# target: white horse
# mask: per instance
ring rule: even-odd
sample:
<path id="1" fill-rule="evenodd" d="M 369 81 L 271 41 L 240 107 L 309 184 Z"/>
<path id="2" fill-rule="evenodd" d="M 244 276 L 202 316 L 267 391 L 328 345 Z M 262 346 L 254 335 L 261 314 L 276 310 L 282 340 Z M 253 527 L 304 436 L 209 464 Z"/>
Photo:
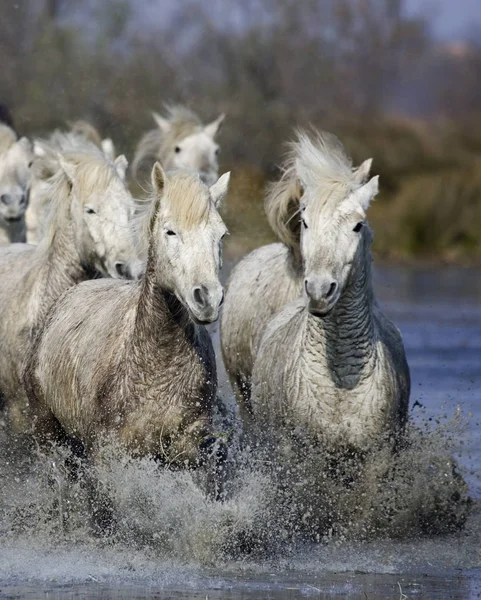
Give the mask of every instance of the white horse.
<path id="1" fill-rule="evenodd" d="M 215 358 L 209 335 L 203 325 L 217 319 L 224 292 L 218 278 L 221 261 L 221 240 L 227 230 L 216 209 L 227 191 L 229 174 L 225 174 L 209 189 L 198 177 L 179 172 L 167 177 L 157 162 L 152 171 L 153 197 L 139 217 L 148 247 L 148 262 L 145 275 L 141 281 L 127 282 L 101 280 L 85 282 L 68 291 L 54 307 L 32 350 L 28 363 L 25 378 L 30 400 L 41 408 L 42 415 L 37 424 L 39 434 L 55 436 L 58 428 L 81 441 L 87 452 L 94 460 L 98 443 L 111 434 L 135 455 L 152 455 L 166 464 L 183 468 L 198 464 L 204 452 L 216 445 L 212 430 L 212 414 L 217 384 Z"/>
<path id="2" fill-rule="evenodd" d="M 14 244 L 0 249 L 0 347 L 0 393 L 6 402 L 7 412 L 13 428 L 21 433 L 31 427 L 31 417 L 21 383 L 21 374 L 26 351 L 35 332 L 42 323 L 50 307 L 65 290 L 79 282 L 102 274 L 114 277 L 136 276 L 139 272 L 134 241 L 129 220 L 133 203 L 122 176 L 126 166 L 125 156 L 112 163 L 99 152 L 78 152 L 64 153 L 60 159 L 61 168 L 51 180 L 51 212 L 46 235 L 37 247 L 24 244 Z"/>
<path id="3" fill-rule="evenodd" d="M 217 158 L 220 150 L 219 145 L 215 142 L 215 138 L 225 117 L 224 113 L 208 125 L 204 125 L 196 114 L 187 108 L 180 106 L 168 107 L 168 114 L 166 118 L 154 112 L 153 117 L 158 127 L 145 134 L 139 143 L 133 162 L 133 174 L 137 178 L 142 164 L 149 159 L 158 159 L 166 170 L 182 170 L 194 173 L 198 173 L 206 185 L 211 185 L 218 179 L 218 162 Z"/>
<path id="4" fill-rule="evenodd" d="M 327 134 L 320 134 L 313 139 L 301 134 L 296 146 L 294 167 L 304 190 L 300 210 L 304 295 L 281 310 L 268 324 L 255 357 L 252 378 L 251 423 L 264 431 L 270 431 L 288 441 L 312 440 L 326 444 L 331 448 L 344 446 L 365 449 L 384 436 L 395 433 L 402 428 L 407 418 L 410 387 L 409 371 L 400 333 L 380 310 L 375 302 L 371 279 L 371 231 L 366 220 L 366 212 L 372 199 L 378 193 L 378 176 L 360 186 L 352 172 L 350 160 L 337 138 Z"/>
<path id="5" fill-rule="evenodd" d="M 282 179 L 270 186 L 266 200 L 266 212 L 271 227 L 283 243 L 273 243 L 254 250 L 239 262 L 233 270 L 227 284 L 225 305 L 221 317 L 221 347 L 225 366 L 242 411 L 249 404 L 252 370 L 256 353 L 262 336 L 268 323 L 281 308 L 301 295 L 304 284 L 304 265 L 300 242 L 300 222 L 299 215 L 301 198 L 305 192 L 316 193 L 304 187 L 309 182 L 301 184 L 296 168 L 300 144 L 294 143 L 284 165 Z M 368 159 L 352 172 L 353 184 L 361 184 L 368 178 L 372 160 Z"/>
<path id="6" fill-rule="evenodd" d="M 28 206 L 25 214 L 26 228 L 26 237 L 29 244 L 38 244 L 45 233 L 45 227 L 50 205 L 49 188 L 49 180 L 57 171 L 60 167 L 58 160 L 58 155 L 64 152 L 74 152 L 78 150 L 82 152 L 86 150 L 93 151 L 99 150 L 112 162 L 116 160 L 115 148 L 110 138 L 102 139 L 96 128 L 86 121 L 76 121 L 71 126 L 71 131 L 67 133 L 58 130 L 54 131 L 48 140 L 34 139 L 34 150 L 35 158 L 32 169 L 33 175 Z M 125 169 L 121 170 L 119 161 L 117 169 L 124 179 L 127 164 L 125 161 Z"/>
<path id="7" fill-rule="evenodd" d="M 14 131 L 9 127 L 0 123 L 0 244 L 5 244 L 25 241 L 25 212 L 27 207 L 32 176 L 30 167 L 34 158 L 31 144 L 28 139 L 24 137 L 18 140 Z"/>

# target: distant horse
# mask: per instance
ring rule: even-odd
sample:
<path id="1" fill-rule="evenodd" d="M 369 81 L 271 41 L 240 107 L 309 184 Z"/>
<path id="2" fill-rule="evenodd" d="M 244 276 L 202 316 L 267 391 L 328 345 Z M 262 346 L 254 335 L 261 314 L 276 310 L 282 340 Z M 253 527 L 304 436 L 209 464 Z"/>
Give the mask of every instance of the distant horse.
<path id="1" fill-rule="evenodd" d="M 280 309 L 300 296 L 304 288 L 304 263 L 300 242 L 301 223 L 300 218 L 300 207 L 304 193 L 316 193 L 307 188 L 308 183 L 300 181 L 296 168 L 298 144 L 293 144 L 284 165 L 282 179 L 269 187 L 266 199 L 266 211 L 269 223 L 282 243 L 273 243 L 254 250 L 239 262 L 233 270 L 227 283 L 226 298 L 221 320 L 221 346 L 225 366 L 242 411 L 250 403 L 251 376 L 256 352 L 267 324 Z M 372 160 L 368 159 L 352 172 L 353 185 L 361 184 L 368 178 Z"/>
<path id="2" fill-rule="evenodd" d="M 400 333 L 381 311 L 375 301 L 371 278 L 371 250 L 372 234 L 366 220 L 366 213 L 372 199 L 378 192 L 378 176 L 360 185 L 351 169 L 351 162 L 339 140 L 330 134 L 321 133 L 312 138 L 301 134 L 293 149 L 292 166 L 304 189 L 300 205 L 300 247 L 303 260 L 304 292 L 302 297 L 283 308 L 269 323 L 263 335 L 254 360 L 250 405 L 252 426 L 264 432 L 269 431 L 290 442 L 312 440 L 323 442 L 331 449 L 346 446 L 364 450 L 383 437 L 392 435 L 401 430 L 407 419 L 410 385 L 409 371 Z"/>
<path id="3" fill-rule="evenodd" d="M 17 139 L 16 133 L 9 126 L 0 124 L 0 245 L 25 241 L 25 212 L 27 207 L 32 177 L 31 167 L 34 158 L 32 146 L 27 138 Z"/>
<path id="4" fill-rule="evenodd" d="M 125 157 L 121 157 L 114 163 L 110 162 L 99 151 L 66 152 L 59 159 L 61 167 L 51 181 L 51 209 L 46 235 L 37 247 L 24 244 L 14 244 L 0 249 L 0 347 L 0 393 L 6 402 L 8 418 L 13 429 L 19 432 L 28 431 L 32 424 L 32 418 L 21 382 L 21 377 L 26 351 L 37 329 L 43 322 L 49 308 L 65 290 L 79 282 L 102 274 L 114 277 L 127 277 L 137 274 L 136 250 L 129 221 L 132 209 L 133 200 L 121 176 L 127 167 Z"/>
<path id="5" fill-rule="evenodd" d="M 139 142 L 132 166 L 134 176 L 138 177 L 139 171 L 142 164 L 150 159 L 159 160 L 165 170 L 184 170 L 188 172 L 198 173 L 206 185 L 212 185 L 218 178 L 218 161 L 219 145 L 215 142 L 215 138 L 226 115 L 221 114 L 217 119 L 207 125 L 203 124 L 195 113 L 182 106 L 168 107 L 168 117 L 163 117 L 154 112 L 153 117 L 158 127 L 145 134 Z"/>
<path id="6" fill-rule="evenodd" d="M 148 246 L 148 263 L 143 280 L 127 282 L 100 280 L 85 282 L 69 290 L 53 308 L 32 349 L 24 376 L 30 401 L 39 407 L 38 433 L 54 437 L 59 429 L 80 440 L 88 454 L 94 460 L 99 443 L 108 435 L 113 436 L 136 456 L 151 455 L 168 465 L 182 468 L 199 464 L 205 454 L 219 447 L 212 428 L 212 418 L 217 382 L 214 351 L 204 324 L 216 321 L 223 296 L 223 290 L 218 278 L 221 258 L 221 240 L 227 230 L 216 209 L 227 191 L 229 174 L 225 174 L 209 189 L 198 177 L 178 172 L 168 178 L 157 162 L 152 171 L 153 197 L 138 218 Z"/>

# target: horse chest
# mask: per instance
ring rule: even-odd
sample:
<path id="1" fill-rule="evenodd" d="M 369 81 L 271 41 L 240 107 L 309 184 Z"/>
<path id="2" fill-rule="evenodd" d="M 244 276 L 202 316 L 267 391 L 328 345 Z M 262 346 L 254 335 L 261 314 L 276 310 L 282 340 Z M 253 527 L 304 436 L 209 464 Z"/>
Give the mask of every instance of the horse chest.
<path id="1" fill-rule="evenodd" d="M 159 360 L 154 357 L 131 362 L 131 367 L 120 383 L 122 388 L 121 395 L 129 401 L 121 408 L 128 423 L 141 422 L 143 428 L 155 430 L 162 429 L 176 429 L 203 413 L 214 394 L 215 382 L 215 371 L 209 361 L 194 347 L 182 352 L 174 352 L 169 356 Z"/>
<path id="2" fill-rule="evenodd" d="M 316 348 L 308 347 L 301 353 L 292 369 L 288 374 L 284 394 L 286 412 L 293 421 L 302 422 L 307 429 L 318 435 L 334 440 L 345 439 L 362 446 L 376 435 L 382 433 L 391 420 L 394 403 L 382 356 L 375 352 L 368 361 L 358 364 L 355 359 L 337 372 L 329 360 L 327 349 L 319 343 Z"/>

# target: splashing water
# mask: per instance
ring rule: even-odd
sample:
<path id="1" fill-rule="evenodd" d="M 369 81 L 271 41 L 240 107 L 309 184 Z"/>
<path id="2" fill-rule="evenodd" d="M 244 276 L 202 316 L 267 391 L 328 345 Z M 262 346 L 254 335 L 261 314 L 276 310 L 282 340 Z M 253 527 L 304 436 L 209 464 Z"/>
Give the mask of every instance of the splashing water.
<path id="1" fill-rule="evenodd" d="M 3 440 L 2 447 L 10 449 L 0 458 L 1 497 L 0 531 L 3 544 L 27 537 L 40 539 L 47 544 L 103 545 L 114 543 L 161 558 L 203 565 L 218 565 L 230 560 L 291 556 L 308 542 L 328 543 L 332 540 L 407 539 L 426 534 L 450 533 L 463 528 L 471 507 L 467 486 L 451 455 L 453 442 L 463 425 L 460 414 L 431 430 L 409 426 L 403 449 L 395 453 L 386 445 L 361 461 L 352 457 L 335 456 L 312 448 L 300 450 L 288 459 L 278 453 L 248 450 L 233 452 L 229 469 L 231 475 L 224 502 L 212 501 L 205 493 L 201 473 L 170 471 L 149 458 L 133 459 L 113 443 L 105 446 L 98 467 L 73 481 L 66 466 L 68 451 L 54 446 L 48 451 L 33 450 L 30 456 L 11 440 Z M 89 481 L 93 476 L 112 507 L 115 519 L 110 537 L 98 539 L 92 526 L 92 504 Z"/>
<path id="2" fill-rule="evenodd" d="M 64 448 L 37 449 L 33 444 L 12 440 L 0 423 L 0 581 L 3 588 L 30 580 L 71 584 L 75 582 L 110 582 L 114 585 L 153 585 L 158 589 L 187 589 L 237 586 L 244 576 L 259 586 L 286 581 L 291 572 L 305 595 L 314 594 L 316 583 L 311 580 L 312 573 L 375 573 L 454 573 L 454 569 L 481 569 L 480 482 L 467 467 L 478 468 L 479 441 L 475 442 L 472 462 L 469 458 L 469 435 L 477 436 L 477 414 L 466 419 L 451 407 L 444 418 L 438 417 L 444 387 L 449 408 L 464 394 L 476 411 L 473 392 L 465 386 L 469 378 L 476 382 L 478 330 L 470 323 L 469 332 L 449 322 L 449 349 L 471 374 L 436 385 L 443 359 L 438 338 L 442 329 L 425 333 L 417 321 L 402 324 L 415 383 L 420 380 L 430 384 L 413 395 L 424 403 L 429 392 L 433 400 L 430 408 L 421 413 L 416 408 L 403 445 L 395 454 L 387 444 L 361 459 L 299 447 L 289 458 L 280 450 L 241 449 L 235 434 L 229 460 L 225 502 L 214 502 L 206 496 L 203 473 L 170 471 L 147 459 L 132 459 L 112 442 L 104 447 L 101 461 L 94 470 L 78 471 L 74 479 L 68 464 L 75 462 Z M 99 535 L 91 516 L 105 501 L 114 516 L 110 535 Z M 216 429 L 239 432 L 230 392 L 223 395 L 229 410 L 218 418 Z M 91 497 L 91 479 L 98 482 L 99 496 Z M 442 311 L 442 318 L 458 318 L 458 313 Z M 391 593 L 372 597 L 400 597 L 394 586 Z M 426 337 L 435 350 L 425 353 Z M 246 597 L 275 597 L 263 593 Z M 460 348 L 454 345 L 458 334 Z"/>

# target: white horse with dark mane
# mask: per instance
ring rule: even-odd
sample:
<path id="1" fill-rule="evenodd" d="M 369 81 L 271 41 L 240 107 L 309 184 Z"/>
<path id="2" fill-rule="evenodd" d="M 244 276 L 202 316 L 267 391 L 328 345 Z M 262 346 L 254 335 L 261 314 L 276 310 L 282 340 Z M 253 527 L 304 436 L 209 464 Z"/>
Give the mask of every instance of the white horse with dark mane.
<path id="1" fill-rule="evenodd" d="M 59 157 L 60 167 L 50 182 L 51 209 L 46 234 L 39 245 L 14 244 L 0 249 L 0 347 L 0 395 L 6 403 L 7 416 L 13 429 L 19 432 L 28 431 L 32 426 L 32 416 L 21 381 L 21 375 L 26 352 L 36 331 L 42 324 L 50 307 L 66 289 L 84 280 L 102 275 L 114 277 L 136 276 L 140 271 L 130 220 L 134 201 L 126 187 L 123 177 L 126 166 L 126 157 L 119 157 L 113 164 L 99 151 L 87 147 L 85 151 L 66 152 Z"/>
<path id="2" fill-rule="evenodd" d="M 206 185 L 211 185 L 218 179 L 218 163 L 219 145 L 215 142 L 215 138 L 225 117 L 224 113 L 205 126 L 194 112 L 182 106 L 174 106 L 167 109 L 167 117 L 162 116 L 154 111 L 153 116 L 157 127 L 145 134 L 139 143 L 132 166 L 134 176 L 138 177 L 141 166 L 151 160 L 159 160 L 166 171 L 175 170 L 181 170 L 193 173 L 198 173 Z"/>
<path id="3" fill-rule="evenodd" d="M 0 123 L 0 244 L 6 244 L 25 241 L 25 212 L 27 208 L 32 177 L 31 166 L 34 159 L 32 145 L 26 137 L 19 139 L 13 130 L 5 124 Z"/>
<path id="4" fill-rule="evenodd" d="M 301 222 L 299 217 L 301 199 L 306 190 L 313 195 L 318 189 L 310 190 L 304 187 L 310 182 L 301 183 L 296 170 L 296 162 L 300 148 L 299 143 L 293 143 L 284 165 L 282 178 L 269 186 L 265 206 L 269 224 L 281 241 L 258 248 L 241 260 L 232 271 L 227 284 L 225 304 L 221 318 L 221 347 L 225 366 L 242 411 L 249 404 L 252 370 L 256 352 L 268 323 L 279 310 L 302 294 L 304 287 L 304 263 L 300 244 Z M 367 180 L 372 160 L 368 159 L 352 172 L 353 185 L 359 185 Z"/>
<path id="5" fill-rule="evenodd" d="M 289 440 L 314 440 L 325 444 L 366 449 L 377 440 L 400 431 L 407 419 L 410 385 L 409 371 L 400 333 L 381 311 L 375 301 L 371 278 L 371 252 L 372 234 L 365 218 L 371 201 L 378 192 L 378 176 L 361 185 L 351 169 L 351 162 L 339 140 L 330 134 L 319 134 L 312 138 L 302 134 L 293 148 L 292 169 L 304 191 L 300 203 L 299 219 L 301 224 L 300 247 L 302 257 L 304 294 L 298 299 L 284 307 L 268 324 L 255 355 L 250 403 L 250 423 L 264 432 L 269 431 Z"/>
<path id="6" fill-rule="evenodd" d="M 151 455 L 174 467 L 194 466 L 217 444 L 212 430 L 212 417 L 217 385 L 215 358 L 209 335 L 203 325 L 216 320 L 224 295 L 218 277 L 221 260 L 221 240 L 227 230 L 216 209 L 227 191 L 229 174 L 224 174 L 210 189 L 197 177 L 178 172 L 167 177 L 157 162 L 152 171 L 153 197 L 138 217 L 148 248 L 148 261 L 145 275 L 141 281 L 124 282 L 109 280 L 87 281 L 68 291 L 53 308 L 29 358 L 25 379 L 30 399 L 39 409 L 38 431 L 42 434 L 55 436 L 58 428 L 79 440 L 94 461 L 96 450 L 105 436 L 112 435 L 135 455 Z"/>

